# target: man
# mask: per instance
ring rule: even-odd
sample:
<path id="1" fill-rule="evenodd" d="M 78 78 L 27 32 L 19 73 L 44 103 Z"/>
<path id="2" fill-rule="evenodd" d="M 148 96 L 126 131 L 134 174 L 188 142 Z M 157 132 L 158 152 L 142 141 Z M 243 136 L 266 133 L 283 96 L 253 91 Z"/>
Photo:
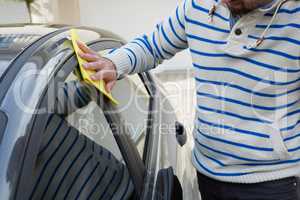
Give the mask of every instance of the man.
<path id="1" fill-rule="evenodd" d="M 152 69 L 165 59 L 169 59 L 181 50 L 189 48 L 192 56 L 197 86 L 197 108 L 194 133 L 195 145 L 192 155 L 193 162 L 198 172 L 199 187 L 203 200 L 295 200 L 300 199 L 298 181 L 296 177 L 300 172 L 300 136 L 299 132 L 300 116 L 299 104 L 300 46 L 300 2 L 295 0 L 186 0 L 180 4 L 172 15 L 159 24 L 151 35 L 145 35 L 134 40 L 123 47 L 104 57 L 100 56 L 79 42 L 82 51 L 81 57 L 87 60 L 86 68 L 98 71 L 92 78 L 97 80 L 102 78 L 107 84 L 107 91 L 111 90 L 117 79 L 129 74 L 140 72 Z"/>

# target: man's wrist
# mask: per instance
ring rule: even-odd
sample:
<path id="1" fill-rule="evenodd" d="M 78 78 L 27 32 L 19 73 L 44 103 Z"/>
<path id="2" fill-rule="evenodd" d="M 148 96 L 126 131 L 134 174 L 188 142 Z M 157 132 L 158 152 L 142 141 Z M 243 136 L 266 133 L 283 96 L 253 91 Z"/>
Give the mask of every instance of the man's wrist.
<path id="1" fill-rule="evenodd" d="M 117 74 L 117 79 L 120 79 L 127 75 L 130 71 L 131 67 L 131 63 L 129 58 L 127 54 L 126 53 L 121 51 L 117 51 L 110 54 L 104 55 L 103 58 L 110 59 L 108 60 L 112 61 L 115 66 Z"/>

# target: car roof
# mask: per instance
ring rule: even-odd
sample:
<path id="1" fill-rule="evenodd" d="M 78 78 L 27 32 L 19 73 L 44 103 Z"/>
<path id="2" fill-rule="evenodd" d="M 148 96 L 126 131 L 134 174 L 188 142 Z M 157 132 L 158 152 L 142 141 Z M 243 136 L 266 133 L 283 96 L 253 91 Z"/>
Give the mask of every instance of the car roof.
<path id="1" fill-rule="evenodd" d="M 28 45 L 30 44 L 44 35 L 49 34 L 49 33 L 57 30 L 59 28 L 55 27 L 52 27 L 48 25 L 34 24 L 13 24 L 15 25 L 10 25 L 0 26 L 0 53 L 8 54 L 17 54 L 24 48 Z"/>
<path id="2" fill-rule="evenodd" d="M 8 24 L 4 25 L 0 25 L 0 55 L 8 54 L 12 57 L 14 57 L 27 46 L 43 36 L 62 28 L 75 27 L 71 25 L 59 24 Z M 104 37 L 112 37 L 124 41 L 123 39 L 116 35 L 110 32 L 99 29 L 87 27 L 78 27 L 88 30 L 99 33 Z M 0 59 L 1 61 L 1 56 Z"/>
<path id="3" fill-rule="evenodd" d="M 28 46 L 46 35 L 47 35 L 60 29 L 70 28 L 73 27 L 69 25 L 53 24 L 8 24 L 4 25 L 0 25 L 0 77 L 8 67 L 10 62 L 23 50 Z M 104 32 L 106 36 L 111 34 L 104 31 L 86 27 L 79 27 L 87 30 L 84 35 L 88 38 L 96 38 L 100 36 L 96 32 L 100 33 Z"/>
<path id="4" fill-rule="evenodd" d="M 27 46 L 40 38 L 45 35 L 57 30 L 58 27 L 48 25 L 34 24 L 13 24 L 9 25 L 0 25 L 0 76 L 6 69 L 11 61 Z"/>

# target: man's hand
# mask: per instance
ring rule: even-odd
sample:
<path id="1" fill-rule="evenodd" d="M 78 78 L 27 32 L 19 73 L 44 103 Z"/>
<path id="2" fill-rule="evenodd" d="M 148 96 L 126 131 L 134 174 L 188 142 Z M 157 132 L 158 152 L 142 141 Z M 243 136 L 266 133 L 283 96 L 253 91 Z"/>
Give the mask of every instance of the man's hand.
<path id="1" fill-rule="evenodd" d="M 84 43 L 77 41 L 78 47 L 80 48 L 81 52 L 79 52 L 79 56 L 86 61 L 88 62 L 83 65 L 84 69 L 90 70 L 94 70 L 97 72 L 90 78 L 93 80 L 103 80 L 106 84 L 106 91 L 110 93 L 117 80 L 117 74 L 116 67 L 113 62 L 108 59 L 102 57 L 96 52 L 91 49 L 84 44 Z"/>

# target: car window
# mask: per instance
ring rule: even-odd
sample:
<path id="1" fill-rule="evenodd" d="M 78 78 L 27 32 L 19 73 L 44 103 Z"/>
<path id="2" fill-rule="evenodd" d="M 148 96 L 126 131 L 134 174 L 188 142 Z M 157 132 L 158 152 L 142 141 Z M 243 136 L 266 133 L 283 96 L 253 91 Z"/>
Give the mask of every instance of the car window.
<path id="1" fill-rule="evenodd" d="M 122 157 L 117 144 L 114 139 L 113 134 L 101 108 L 93 100 L 89 104 L 77 110 L 71 114 L 67 117 L 67 121 L 74 127 L 82 134 L 85 135 L 98 144 L 108 149 L 117 159 L 122 160 Z M 67 78 L 66 83 L 70 81 L 78 81 L 77 77 L 72 74 Z"/>
<path id="2" fill-rule="evenodd" d="M 148 113 L 150 97 L 139 75 L 135 74 L 126 77 L 118 81 L 117 82 L 113 89 L 112 94 L 118 102 L 117 109 L 116 111 L 121 115 L 122 121 L 127 128 L 130 135 L 130 137 L 136 146 L 142 159 L 144 153 Z M 80 110 L 69 117 L 69 120 L 73 120 L 73 123 L 85 134 L 100 144 L 106 147 L 113 152 L 116 157 L 121 158 L 120 153 L 117 147 L 108 124 L 105 119 L 101 109 L 93 102 L 86 107 Z M 67 79 L 67 81 L 74 80 L 78 78 L 72 74 Z M 107 50 L 98 52 L 102 55 L 110 52 L 113 50 L 107 49 Z M 79 115 L 81 116 L 79 121 Z M 108 133 L 104 135 L 103 133 Z"/>
<path id="3" fill-rule="evenodd" d="M 127 188 L 125 193 L 128 195 L 132 194 L 133 186 L 129 181 L 136 176 L 129 173 L 129 170 L 138 176 L 140 169 L 140 164 L 142 164 L 142 160 L 145 144 L 148 110 L 149 96 L 141 80 L 138 75 L 132 75 L 134 76 L 127 77 L 117 82 L 117 83 L 113 90 L 113 96 L 117 99 L 119 103 L 116 107 L 116 109 L 110 112 L 117 112 L 120 118 L 120 122 L 124 124 L 127 129 L 127 133 L 135 146 L 137 150 L 136 154 L 132 154 L 130 158 L 131 162 L 128 163 L 128 158 L 124 161 L 124 149 L 122 149 L 122 154 L 120 151 L 121 146 L 117 144 L 115 136 L 112 132 L 112 128 L 108 122 L 100 106 L 98 106 L 97 101 L 91 101 L 73 112 L 66 117 L 69 124 L 74 128 L 82 135 L 87 136 L 87 138 L 95 144 L 92 148 L 98 149 L 96 148 L 104 149 L 109 160 L 117 160 L 112 162 L 109 169 L 113 167 L 116 162 L 118 166 L 121 162 L 127 168 L 124 177 L 119 180 L 122 184 L 116 187 L 118 191 L 122 191 Z M 81 85 L 86 84 L 78 79 L 74 74 L 70 74 L 64 83 L 64 88 L 77 84 Z M 140 154 L 140 162 L 135 164 L 137 170 L 133 170 L 131 165 L 132 161 L 139 161 L 134 159 Z M 88 96 L 82 92 L 79 94 L 81 102 L 88 101 Z M 72 101 L 69 94 L 63 96 Z M 75 106 L 79 105 L 75 101 Z M 123 173 L 121 169 L 118 173 Z M 144 183 L 141 181 L 140 185 Z M 64 90 L 63 93 L 67 93 Z M 101 159 L 103 156 L 99 156 Z"/>

